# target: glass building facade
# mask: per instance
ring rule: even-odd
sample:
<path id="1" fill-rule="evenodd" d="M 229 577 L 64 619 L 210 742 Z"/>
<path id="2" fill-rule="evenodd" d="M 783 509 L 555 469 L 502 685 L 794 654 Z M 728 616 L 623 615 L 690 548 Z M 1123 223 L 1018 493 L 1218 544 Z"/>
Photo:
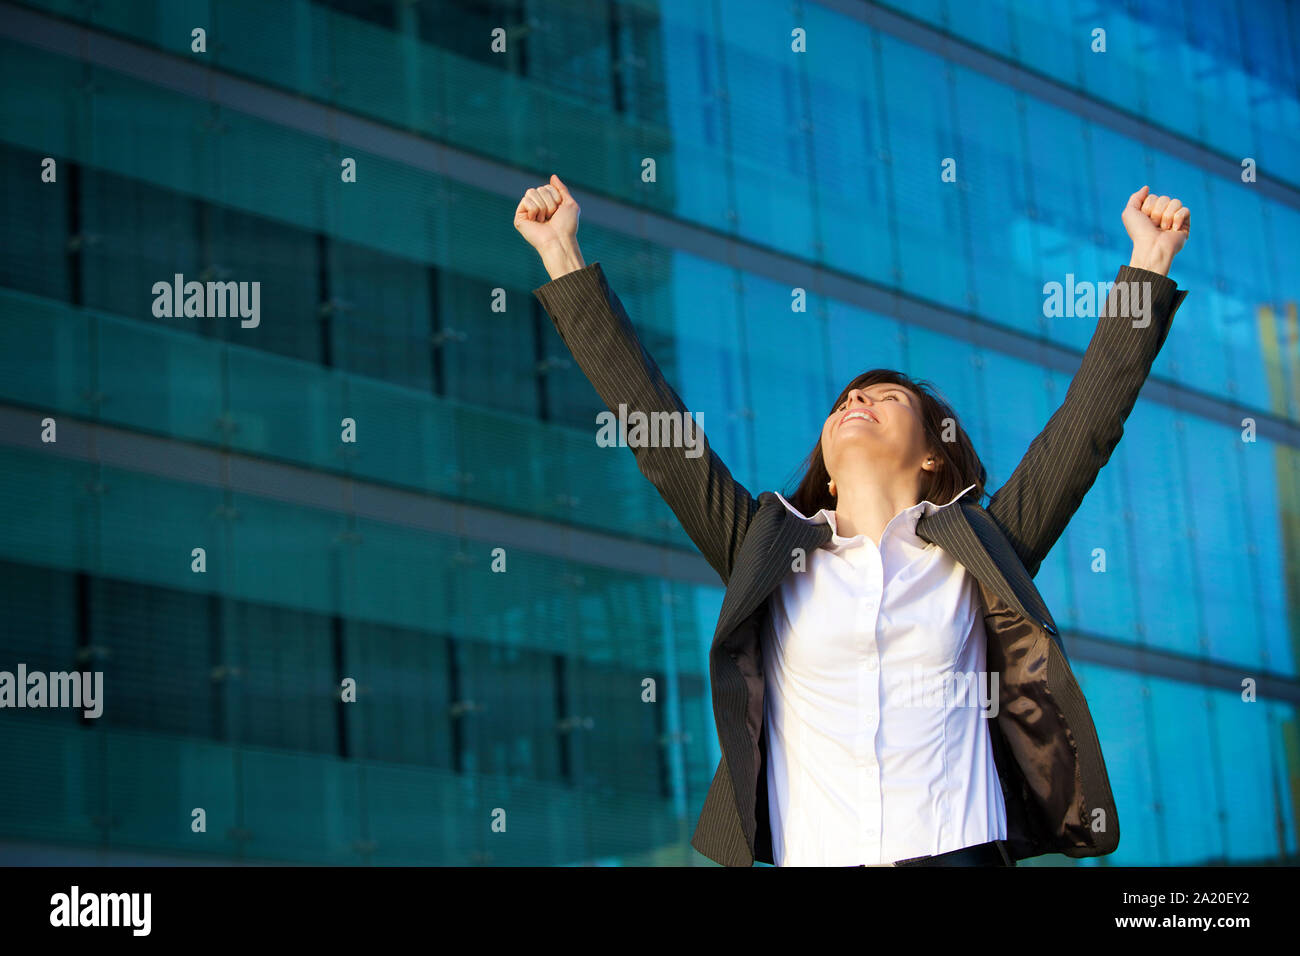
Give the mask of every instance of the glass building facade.
<path id="1" fill-rule="evenodd" d="M 1044 317 L 1044 283 L 1111 280 L 1130 254 L 1119 211 L 1144 182 L 1193 209 L 1192 236 L 1170 273 L 1189 292 L 1113 456 L 1037 576 L 1096 722 L 1124 831 L 1117 853 L 1097 860 L 1035 857 L 1022 866 L 1296 863 L 1300 786 L 1300 268 L 1300 8 L 1280 0 L 1033 0 L 785 3 L 772 0 L 457 3 L 422 0 L 34 0 L 0 3 L 0 671 L 103 672 L 103 716 L 66 708 L 0 709 L 0 860 L 498 865 L 711 864 L 688 844 L 718 759 L 707 654 L 724 590 L 627 451 L 595 442 L 599 401 L 531 293 L 547 275 L 510 223 L 522 192 L 558 172 L 583 206 L 580 242 L 626 304 L 641 337 L 737 479 L 752 491 L 789 489 L 834 396 L 855 373 L 883 365 L 931 380 L 960 413 L 998 489 L 1062 399 L 1097 320 Z M 260 318 L 156 314 L 154 286 L 175 278 L 260 285 Z"/>

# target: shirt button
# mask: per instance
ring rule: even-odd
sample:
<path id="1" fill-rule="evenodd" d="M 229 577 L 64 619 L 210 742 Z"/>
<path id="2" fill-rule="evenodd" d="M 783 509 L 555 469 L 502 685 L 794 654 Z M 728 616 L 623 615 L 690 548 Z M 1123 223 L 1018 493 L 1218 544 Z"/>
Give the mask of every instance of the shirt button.
<path id="1" fill-rule="evenodd" d="M 872 658 L 867 661 L 867 669 L 870 671 L 875 671 L 877 668 L 877 662 L 875 658 Z"/>

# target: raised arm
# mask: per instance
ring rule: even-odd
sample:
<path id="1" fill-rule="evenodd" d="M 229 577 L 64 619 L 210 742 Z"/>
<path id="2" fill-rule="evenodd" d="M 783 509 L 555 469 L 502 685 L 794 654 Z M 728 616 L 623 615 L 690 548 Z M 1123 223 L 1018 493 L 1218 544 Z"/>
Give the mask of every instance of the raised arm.
<path id="1" fill-rule="evenodd" d="M 638 411 L 651 423 L 660 421 L 655 412 L 680 415 L 684 439 L 693 425 L 689 447 L 652 447 L 644 442 L 632 447 L 639 469 L 650 480 L 724 584 L 729 580 L 743 538 L 757 505 L 708 444 L 704 434 L 643 347 L 622 304 L 609 285 L 598 262 L 586 267 L 576 240 L 579 207 L 557 175 L 548 184 L 527 190 L 515 213 L 515 227 L 538 252 L 552 280 L 534 291 L 575 360 L 608 408 L 618 416 L 620 405 L 625 407 L 628 421 Z"/>
<path id="2" fill-rule="evenodd" d="M 1122 437 L 1123 427 L 1171 326 L 1173 316 L 1186 296 L 1167 276 L 1172 261 L 1189 234 L 1190 211 L 1176 199 L 1152 196 L 1145 186 L 1130 197 L 1122 218 L 1134 245 L 1130 264 L 1121 267 L 1098 319 L 1096 330 L 1063 402 L 1034 441 L 1009 479 L 992 497 L 987 510 L 1011 541 L 1030 576 L 1035 575 Z"/>

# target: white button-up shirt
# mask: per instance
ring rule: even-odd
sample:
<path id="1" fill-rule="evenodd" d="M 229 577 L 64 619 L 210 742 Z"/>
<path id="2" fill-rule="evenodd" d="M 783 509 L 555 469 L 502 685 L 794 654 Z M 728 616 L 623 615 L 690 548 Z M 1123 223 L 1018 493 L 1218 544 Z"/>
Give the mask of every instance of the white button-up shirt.
<path id="1" fill-rule="evenodd" d="M 1006 838 L 1006 813 L 987 721 L 997 714 L 997 676 L 986 676 L 986 638 L 977 580 L 943 549 L 916 535 L 919 517 L 953 505 L 972 485 L 942 507 L 926 500 L 899 513 L 886 525 L 879 548 L 868 536 L 840 537 L 834 511 L 823 510 L 808 520 L 778 494 L 785 506 L 805 520 L 831 524 L 833 538 L 807 556 L 805 570 L 792 569 L 773 593 L 762 643 L 765 676 L 766 778 L 774 864 L 778 866 L 885 864 Z"/>

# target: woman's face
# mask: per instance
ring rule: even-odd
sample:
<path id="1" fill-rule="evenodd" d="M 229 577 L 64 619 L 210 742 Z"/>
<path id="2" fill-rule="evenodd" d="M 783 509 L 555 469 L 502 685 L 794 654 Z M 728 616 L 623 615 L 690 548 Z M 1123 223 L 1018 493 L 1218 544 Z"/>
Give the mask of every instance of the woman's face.
<path id="1" fill-rule="evenodd" d="M 864 388 L 850 389 L 845 398 L 829 415 L 823 427 L 821 444 L 824 462 L 832 479 L 848 456 L 865 452 L 868 457 L 905 468 L 913 465 L 919 469 L 929 454 L 922 418 L 919 397 L 910 389 L 890 383 L 878 383 Z"/>

